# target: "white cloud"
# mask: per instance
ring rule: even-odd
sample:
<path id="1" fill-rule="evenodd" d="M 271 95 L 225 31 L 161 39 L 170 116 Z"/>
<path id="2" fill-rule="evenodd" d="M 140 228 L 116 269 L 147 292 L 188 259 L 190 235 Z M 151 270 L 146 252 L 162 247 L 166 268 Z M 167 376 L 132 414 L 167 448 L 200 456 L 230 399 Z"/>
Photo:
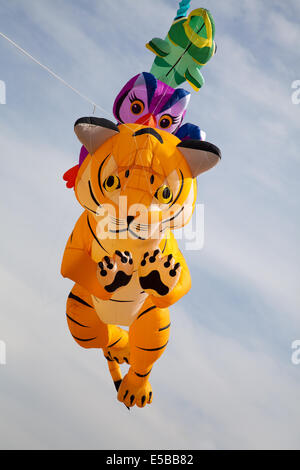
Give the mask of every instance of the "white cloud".
<path id="1" fill-rule="evenodd" d="M 156 399 L 151 407 L 129 412 L 117 402 L 105 362 L 97 351 L 86 351 L 76 346 L 67 329 L 64 312 L 67 293 L 72 283 L 62 279 L 58 271 L 64 245 L 80 211 L 72 191 L 66 191 L 61 174 L 77 160 L 79 145 L 71 129 L 76 118 L 92 111 L 89 106 L 0 40 L 4 77 L 8 89 L 7 104 L 1 107 L 1 129 L 2 179 L 0 193 L 2 217 L 5 222 L 2 226 L 0 337 L 7 345 L 7 365 L 1 368 L 1 412 L 0 441 L 3 448 L 290 448 L 299 448 L 298 368 L 290 363 L 290 343 L 299 336 L 298 257 L 299 202 L 297 172 L 299 159 L 298 108 L 291 104 L 287 69 L 292 66 L 289 54 L 278 57 L 277 50 L 291 46 L 297 35 L 294 29 L 290 38 L 285 36 L 293 19 L 276 11 L 273 2 L 217 2 L 211 0 L 206 3 L 216 17 L 219 48 L 218 54 L 204 70 L 206 85 L 198 94 L 193 93 L 188 120 L 202 122 L 210 140 L 220 145 L 224 155 L 220 166 L 199 180 L 199 198 L 205 205 L 205 249 L 198 254 L 185 253 L 194 275 L 192 292 L 172 309 L 172 334 L 169 348 L 154 368 L 151 379 Z M 130 76 L 150 66 L 153 58 L 143 46 L 152 36 L 164 36 L 171 21 L 174 8 L 170 2 L 91 2 L 84 9 L 81 2 L 18 1 L 1 6 L 5 32 L 110 112 L 114 95 Z M 266 18 L 269 29 L 252 41 Z M 296 16 L 299 12 L 296 1 L 291 3 Z M 273 28 L 280 33 L 275 38 Z"/>

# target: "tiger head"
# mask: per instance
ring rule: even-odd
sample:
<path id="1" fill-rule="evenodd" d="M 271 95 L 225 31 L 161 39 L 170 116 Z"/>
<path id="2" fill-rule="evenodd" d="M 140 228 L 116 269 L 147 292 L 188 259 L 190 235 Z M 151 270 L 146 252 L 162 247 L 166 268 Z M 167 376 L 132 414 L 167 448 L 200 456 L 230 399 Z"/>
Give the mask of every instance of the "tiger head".
<path id="1" fill-rule="evenodd" d="M 197 195 L 196 177 L 216 165 L 221 157 L 219 149 L 214 145 L 204 141 L 189 140 L 182 142 L 176 137 L 168 132 L 136 124 L 123 124 L 118 126 L 105 119 L 90 117 L 79 119 L 75 124 L 75 132 L 81 143 L 88 149 L 89 153 L 80 168 L 75 183 L 75 193 L 79 203 L 101 224 L 101 235 L 110 238 L 145 240 L 152 238 L 162 239 L 167 230 L 182 227 L 190 220 L 194 209 Z"/>

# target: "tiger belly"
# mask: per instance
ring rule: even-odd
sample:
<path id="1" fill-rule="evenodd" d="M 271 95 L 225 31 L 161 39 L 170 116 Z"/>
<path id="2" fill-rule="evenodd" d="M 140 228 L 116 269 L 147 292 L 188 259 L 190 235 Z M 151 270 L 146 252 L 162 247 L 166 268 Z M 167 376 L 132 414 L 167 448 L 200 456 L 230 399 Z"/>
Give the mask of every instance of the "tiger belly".
<path id="1" fill-rule="evenodd" d="M 102 300 L 92 295 L 93 304 L 97 314 L 103 323 L 124 326 L 130 326 L 133 322 L 142 306 L 148 296 L 142 289 L 140 285 L 137 270 L 132 274 L 132 278 L 128 285 L 120 288 L 112 296 L 110 300 Z"/>

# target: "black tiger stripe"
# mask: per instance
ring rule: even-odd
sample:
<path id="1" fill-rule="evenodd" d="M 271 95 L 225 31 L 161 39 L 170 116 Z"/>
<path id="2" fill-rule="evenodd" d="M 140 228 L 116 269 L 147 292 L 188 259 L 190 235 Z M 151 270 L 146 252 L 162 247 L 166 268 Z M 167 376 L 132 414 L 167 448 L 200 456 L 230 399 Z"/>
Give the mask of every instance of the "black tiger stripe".
<path id="1" fill-rule="evenodd" d="M 87 215 L 87 220 L 88 226 L 94 238 L 102 249 L 107 253 L 109 254 L 109 253 L 102 245 L 97 237 L 93 231 L 91 226 L 90 223 L 88 213 Z"/>
<path id="2" fill-rule="evenodd" d="M 166 347 L 168 343 L 168 340 L 166 344 L 162 346 L 157 348 L 153 348 L 151 349 L 139 347 L 137 346 L 138 349 L 149 352 L 162 350 L 162 349 Z"/>
<path id="3" fill-rule="evenodd" d="M 83 205 L 84 208 L 93 213 L 97 215 L 97 212 L 93 210 L 85 205 Z"/>
<path id="4" fill-rule="evenodd" d="M 74 323 L 80 326 L 85 328 L 89 328 L 89 326 L 85 325 L 82 324 L 78 322 L 71 317 L 67 314 L 66 313 L 67 318 Z"/>
<path id="5" fill-rule="evenodd" d="M 174 216 L 166 220 L 163 220 L 162 223 L 166 223 L 171 221 L 175 219 L 178 215 L 179 216 L 184 209 L 185 207 L 183 206 Z M 162 229 L 161 232 L 163 231 Z"/>
<path id="6" fill-rule="evenodd" d="M 72 299 L 90 308 L 94 308 L 92 306 L 85 301 L 79 297 L 75 295 L 71 292 L 68 297 L 70 299 Z"/>
<path id="7" fill-rule="evenodd" d="M 138 377 L 142 378 L 146 377 L 150 374 L 152 369 L 150 369 L 150 371 L 148 373 L 144 374 L 140 374 L 136 372 L 135 373 Z"/>
<path id="8" fill-rule="evenodd" d="M 151 128 L 143 128 L 141 129 L 140 129 L 133 134 L 133 137 L 137 137 L 137 136 L 145 134 L 149 134 L 153 136 L 162 144 L 163 144 L 163 139 L 161 136 L 155 129 Z"/>
<path id="9" fill-rule="evenodd" d="M 166 248 L 167 242 L 167 237 L 165 243 L 163 250 L 162 249 L 162 253 L 164 253 Z"/>
<path id="10" fill-rule="evenodd" d="M 101 175 L 102 169 L 104 165 L 104 164 L 109 156 L 111 155 L 109 154 L 103 161 L 100 166 L 99 168 L 98 175 L 98 183 L 101 191 L 103 195 L 104 196 L 105 196 L 103 190 L 101 182 Z"/>
<path id="11" fill-rule="evenodd" d="M 101 205 L 97 200 L 92 190 L 91 183 L 89 179 L 88 183 L 91 197 L 97 206 L 97 207 L 101 207 Z"/>
<path id="12" fill-rule="evenodd" d="M 181 186 L 177 195 L 175 199 L 172 203 L 170 207 L 172 207 L 176 202 L 180 196 L 183 189 L 184 183 L 184 179 L 183 174 L 179 168 L 179 171 L 181 175 Z"/>
<path id="13" fill-rule="evenodd" d="M 110 348 L 116 345 L 122 338 L 121 336 L 119 339 L 110 345 L 106 347 Z"/>
<path id="14" fill-rule="evenodd" d="M 170 322 L 168 325 L 164 327 L 159 329 L 158 331 L 162 331 L 167 329 L 170 328 L 171 324 Z"/>
<path id="15" fill-rule="evenodd" d="M 79 338 L 73 335 L 72 335 L 74 339 L 75 339 L 82 342 L 87 342 L 97 339 L 97 337 L 90 338 L 86 339 Z"/>
<path id="16" fill-rule="evenodd" d="M 149 308 L 142 312 L 137 318 L 137 320 L 142 316 L 152 310 L 156 308 L 157 307 L 153 306 Z"/>

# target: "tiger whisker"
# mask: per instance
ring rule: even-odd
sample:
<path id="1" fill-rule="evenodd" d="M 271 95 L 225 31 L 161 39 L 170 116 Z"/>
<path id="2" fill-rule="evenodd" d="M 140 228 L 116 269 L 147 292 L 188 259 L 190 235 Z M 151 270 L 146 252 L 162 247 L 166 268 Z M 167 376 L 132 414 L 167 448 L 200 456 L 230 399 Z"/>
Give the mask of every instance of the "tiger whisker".
<path id="1" fill-rule="evenodd" d="M 110 216 L 110 221 L 115 224 L 118 225 L 127 225 L 125 221 L 121 219 L 117 219 L 112 216 Z"/>
<path id="2" fill-rule="evenodd" d="M 138 225 L 134 226 L 131 226 L 132 228 L 138 231 L 147 232 L 149 231 L 149 227 L 141 227 Z"/>
<path id="3" fill-rule="evenodd" d="M 167 223 L 174 220 L 176 218 L 180 215 L 185 208 L 184 205 L 175 215 L 170 218 L 166 220 L 164 220 L 163 219 L 162 224 Z"/>

